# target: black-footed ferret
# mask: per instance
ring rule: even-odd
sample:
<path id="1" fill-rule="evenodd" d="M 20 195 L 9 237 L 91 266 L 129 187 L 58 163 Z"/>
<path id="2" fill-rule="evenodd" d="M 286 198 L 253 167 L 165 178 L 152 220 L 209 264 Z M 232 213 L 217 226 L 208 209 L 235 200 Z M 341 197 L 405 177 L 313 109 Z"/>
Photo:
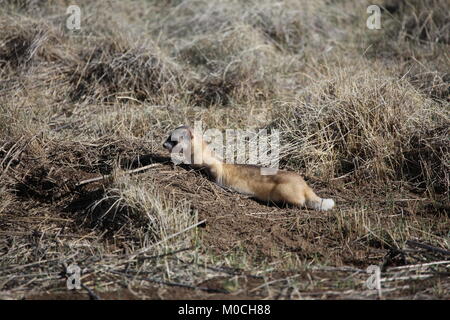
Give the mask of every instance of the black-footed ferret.
<path id="1" fill-rule="evenodd" d="M 175 129 L 169 136 L 162 146 L 172 153 L 173 148 L 179 151 L 188 150 L 191 158 L 188 162 L 196 166 L 205 167 L 216 183 L 234 190 L 251 196 L 259 200 L 263 201 L 279 203 L 288 203 L 293 205 L 302 206 L 306 205 L 308 208 L 325 211 L 333 208 L 335 204 L 334 199 L 323 199 L 317 196 L 300 175 L 293 172 L 278 170 L 276 174 L 270 175 L 261 175 L 261 167 L 254 165 L 228 164 L 223 162 L 215 156 L 202 137 L 194 132 L 193 128 L 186 126 L 182 126 Z"/>

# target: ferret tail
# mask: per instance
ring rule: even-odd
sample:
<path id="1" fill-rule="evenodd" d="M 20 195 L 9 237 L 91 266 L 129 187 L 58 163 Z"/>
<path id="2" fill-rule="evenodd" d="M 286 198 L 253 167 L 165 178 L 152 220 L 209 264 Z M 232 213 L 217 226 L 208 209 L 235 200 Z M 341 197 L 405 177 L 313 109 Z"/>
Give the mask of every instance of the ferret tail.
<path id="1" fill-rule="evenodd" d="M 333 199 L 325 199 L 318 197 L 310 187 L 307 187 L 305 194 L 306 205 L 307 207 L 315 210 L 326 211 L 332 209 L 335 205 L 335 203 Z"/>

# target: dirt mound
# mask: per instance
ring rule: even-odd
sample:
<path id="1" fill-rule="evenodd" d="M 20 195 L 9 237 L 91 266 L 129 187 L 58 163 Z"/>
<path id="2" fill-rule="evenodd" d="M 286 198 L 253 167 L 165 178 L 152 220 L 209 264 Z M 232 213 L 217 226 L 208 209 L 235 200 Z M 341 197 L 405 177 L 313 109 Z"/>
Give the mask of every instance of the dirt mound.
<path id="1" fill-rule="evenodd" d="M 346 253 L 335 250 L 329 240 L 324 238 L 317 238 L 318 235 L 328 233 L 331 238 L 329 226 L 336 219 L 333 213 L 325 213 L 292 207 L 280 207 L 265 204 L 231 191 L 225 190 L 215 184 L 198 172 L 177 167 L 173 173 L 167 175 L 168 166 L 159 172 L 154 172 L 156 181 L 164 192 L 173 194 L 178 199 L 190 200 L 192 209 L 198 211 L 199 220 L 207 220 L 201 231 L 205 250 L 210 251 L 218 256 L 243 252 L 248 255 L 249 259 L 258 262 L 266 260 L 274 261 L 283 257 L 288 253 L 294 253 L 300 259 L 317 259 L 339 265 L 350 262 L 358 264 L 367 263 L 366 250 L 361 245 L 361 249 Z M 333 198 L 337 195 L 319 189 L 321 195 Z M 340 197 L 340 206 L 344 205 Z"/>

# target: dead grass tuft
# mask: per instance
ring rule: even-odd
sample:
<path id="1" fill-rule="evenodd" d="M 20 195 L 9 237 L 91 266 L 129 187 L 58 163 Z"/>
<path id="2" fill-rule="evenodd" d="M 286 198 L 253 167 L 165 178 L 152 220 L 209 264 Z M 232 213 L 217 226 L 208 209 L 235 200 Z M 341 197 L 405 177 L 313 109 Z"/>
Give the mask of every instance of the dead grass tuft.
<path id="1" fill-rule="evenodd" d="M 286 104 L 282 111 L 280 128 L 285 132 L 287 139 L 298 146 L 291 159 L 300 161 L 300 166 L 306 168 L 314 168 L 316 174 L 334 177 L 346 176 L 353 181 L 364 182 L 368 180 L 390 182 L 394 180 L 412 181 L 434 194 L 437 190 L 447 195 L 449 186 L 447 157 L 448 153 L 448 144 L 444 142 L 448 134 L 449 117 L 447 111 L 426 98 L 405 81 L 371 71 L 371 68 L 349 67 L 335 69 L 331 74 L 325 74 L 304 93 L 299 95 L 294 102 Z M 377 65 L 370 65 L 376 71 Z M 350 72 L 352 77 L 347 77 Z M 434 164 L 431 168 L 430 161 Z"/>
<path id="2" fill-rule="evenodd" d="M 39 21 L 32 19 L 21 17 L 17 18 L 7 17 L 0 22 L 1 31 L 0 54 L 0 66 L 4 70 L 11 68 L 15 69 L 28 67 L 32 64 L 42 63 L 56 60 L 59 46 L 60 46 L 62 34 L 54 27 L 43 21 Z"/>
<path id="3" fill-rule="evenodd" d="M 214 104 L 221 105 L 226 105 L 233 102 L 245 100 L 249 103 L 253 100 L 269 98 L 272 92 L 273 76 L 270 66 L 276 66 L 277 55 L 273 46 L 263 36 L 258 30 L 247 25 L 235 25 L 232 27 L 226 28 L 217 32 L 205 34 L 193 40 L 179 49 L 179 59 L 195 67 L 199 75 L 199 79 L 194 83 L 193 94 L 193 103 L 209 106 Z"/>
<path id="4" fill-rule="evenodd" d="M 74 71 L 70 72 L 73 89 L 70 97 L 75 101 L 88 98 L 98 101 L 113 100 L 119 97 L 130 97 L 142 101 L 148 100 L 152 101 L 156 95 L 172 95 L 177 94 L 177 90 L 184 80 L 180 68 L 163 54 L 156 44 L 150 43 L 146 45 L 142 44 L 137 46 L 133 45 L 123 38 L 103 40 L 100 44 L 96 43 L 92 49 L 85 49 L 80 54 L 80 63 L 74 67 Z"/>
<path id="5" fill-rule="evenodd" d="M 386 0 L 383 5 L 386 9 L 396 20 L 397 27 L 395 32 L 391 33 L 394 38 L 403 38 L 407 40 L 417 41 L 438 42 L 449 44 L 450 38 L 450 18 L 448 14 L 448 3 L 444 0 L 433 0 L 426 2 L 418 0 L 410 0 L 394 1 Z"/>

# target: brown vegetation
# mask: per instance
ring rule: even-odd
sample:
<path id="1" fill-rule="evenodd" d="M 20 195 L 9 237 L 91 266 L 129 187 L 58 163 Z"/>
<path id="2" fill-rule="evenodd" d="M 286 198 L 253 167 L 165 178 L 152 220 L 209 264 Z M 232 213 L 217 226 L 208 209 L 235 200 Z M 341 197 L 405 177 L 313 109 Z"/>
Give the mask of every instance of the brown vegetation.
<path id="1" fill-rule="evenodd" d="M 287 0 L 283 1 L 78 1 L 82 11 L 81 30 L 72 32 L 65 27 L 67 1 L 0 1 L 0 298 L 80 298 L 80 294 L 67 295 L 65 280 L 67 264 L 76 263 L 83 269 L 83 282 L 93 298 L 376 298 L 378 293 L 365 287 L 367 265 L 380 265 L 383 270 L 385 298 L 449 298 L 449 198 L 450 62 L 449 49 L 450 19 L 446 0 L 375 1 L 382 7 L 381 30 L 366 29 L 368 1 Z M 172 165 L 161 144 L 168 131 L 182 124 L 191 124 L 200 119 L 207 128 L 278 129 L 282 135 L 281 167 L 300 172 L 319 193 L 336 199 L 337 209 L 324 213 L 297 208 L 268 206 L 216 186 L 199 172 Z M 154 163 L 148 170 L 129 175 L 123 172 Z M 81 181 L 104 175 L 104 179 L 80 185 Z M 431 262 L 426 268 L 412 266 Z"/>

